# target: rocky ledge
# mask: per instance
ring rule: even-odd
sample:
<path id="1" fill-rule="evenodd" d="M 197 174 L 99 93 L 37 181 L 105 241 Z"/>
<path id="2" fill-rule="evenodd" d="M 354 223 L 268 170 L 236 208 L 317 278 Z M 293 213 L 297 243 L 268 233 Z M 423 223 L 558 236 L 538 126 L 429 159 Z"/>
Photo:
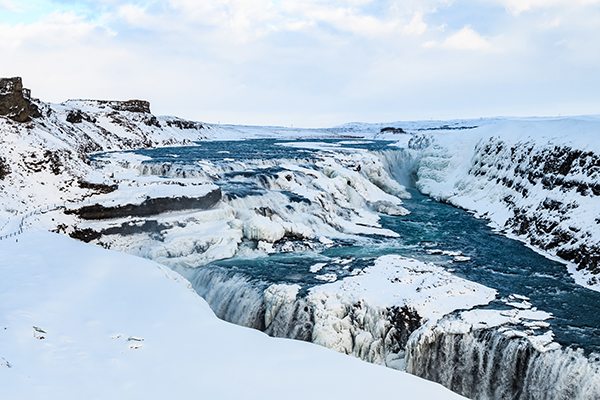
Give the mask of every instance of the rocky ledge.
<path id="1" fill-rule="evenodd" d="M 215 188 L 202 196 L 192 197 L 185 196 L 163 197 L 150 198 L 139 204 L 128 204 L 111 207 L 107 207 L 101 204 L 96 204 L 85 206 L 75 210 L 66 210 L 65 214 L 74 214 L 82 219 L 89 220 L 101 220 L 122 218 L 129 217 L 143 217 L 161 214 L 167 212 L 190 210 L 202 210 L 211 208 L 219 202 L 222 196 L 220 188 Z"/>
<path id="2" fill-rule="evenodd" d="M 23 88 L 21 77 L 14 77 L 12 78 L 0 78 L 0 116 L 5 116 L 17 122 L 25 122 L 29 120 L 31 114 L 29 98 L 30 98 L 30 91 Z"/>

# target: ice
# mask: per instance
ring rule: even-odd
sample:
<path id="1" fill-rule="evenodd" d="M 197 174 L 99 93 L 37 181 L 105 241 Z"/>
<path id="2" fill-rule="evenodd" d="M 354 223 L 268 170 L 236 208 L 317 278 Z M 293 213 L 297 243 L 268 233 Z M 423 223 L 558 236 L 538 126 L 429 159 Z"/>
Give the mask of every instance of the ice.
<path id="1" fill-rule="evenodd" d="M 290 304 L 294 302 L 300 287 L 299 285 L 292 285 L 278 284 L 269 286 L 264 292 L 265 314 L 265 326 L 269 327 L 274 317 L 279 311 L 284 304 Z"/>
<path id="2" fill-rule="evenodd" d="M 327 263 L 319 263 L 312 265 L 310 268 L 310 272 L 312 273 L 316 273 L 320 271 L 323 267 L 327 266 Z"/>
<path id="3" fill-rule="evenodd" d="M 263 241 L 273 243 L 283 238 L 285 234 L 285 229 L 281 224 L 274 222 L 267 218 L 262 216 L 255 216 L 243 223 L 243 232 L 245 237 L 252 240 Z"/>
<path id="4" fill-rule="evenodd" d="M 451 275 L 439 267 L 399 256 L 390 255 L 378 258 L 373 266 L 366 268 L 361 274 L 316 287 L 311 290 L 307 299 L 314 309 L 315 323 L 312 342 L 377 363 L 384 363 L 389 351 L 383 344 L 390 333 L 389 321 L 385 317 L 393 307 L 407 307 L 426 321 L 434 321 L 455 310 L 470 308 L 477 305 L 486 304 L 495 298 L 495 290 Z M 357 317 L 359 321 L 352 322 Z"/>
<path id="5" fill-rule="evenodd" d="M 337 279 L 337 275 L 334 273 L 326 273 L 328 274 L 319 275 L 315 276 L 315 278 L 322 281 L 331 282 L 335 282 Z"/>

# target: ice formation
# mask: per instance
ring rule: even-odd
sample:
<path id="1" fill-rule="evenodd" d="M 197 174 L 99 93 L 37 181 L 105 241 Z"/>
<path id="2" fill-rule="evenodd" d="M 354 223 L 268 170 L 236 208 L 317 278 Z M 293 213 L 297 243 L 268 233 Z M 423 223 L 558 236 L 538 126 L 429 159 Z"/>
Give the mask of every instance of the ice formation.
<path id="1" fill-rule="evenodd" d="M 131 202 L 141 198 L 146 199 L 154 193 L 180 192 L 193 194 L 218 184 L 223 192 L 222 201 L 210 210 L 180 213 L 176 216 L 162 215 L 136 220 L 89 221 L 71 222 L 76 232 L 66 231 L 74 236 L 80 232 L 95 232 L 87 235 L 91 242 L 137 255 L 151 258 L 173 267 L 199 267 L 220 258 L 229 258 L 236 254 L 256 250 L 268 253 L 318 249 L 326 246 L 325 241 L 333 239 L 358 240 L 360 235 L 377 235 L 385 237 L 397 237 L 399 233 L 380 227 L 378 214 L 405 215 L 409 212 L 403 207 L 401 198 L 410 197 L 405 188 L 390 177 L 383 162 L 373 153 L 357 149 L 332 150 L 322 142 L 297 142 L 295 147 L 315 147 L 317 153 L 306 153 L 309 157 L 282 160 L 251 159 L 213 162 L 202 160 L 197 164 L 183 164 L 179 166 L 126 153 L 110 153 L 96 159 L 95 163 L 102 168 L 103 173 L 120 180 L 118 192 L 93 197 L 98 204 L 114 204 L 116 197 Z M 133 223 L 140 228 L 135 230 L 127 228 Z"/>

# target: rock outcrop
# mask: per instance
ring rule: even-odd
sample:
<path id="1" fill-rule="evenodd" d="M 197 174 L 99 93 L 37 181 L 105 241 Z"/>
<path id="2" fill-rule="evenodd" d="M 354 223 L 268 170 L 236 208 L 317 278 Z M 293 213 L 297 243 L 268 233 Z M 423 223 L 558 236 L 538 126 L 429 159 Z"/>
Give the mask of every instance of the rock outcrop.
<path id="1" fill-rule="evenodd" d="M 100 204 L 86 206 L 76 210 L 68 210 L 64 212 L 67 214 L 76 214 L 81 218 L 87 220 L 94 220 L 113 219 L 129 217 L 144 217 L 161 214 L 167 212 L 190 210 L 202 210 L 211 208 L 220 201 L 222 196 L 220 188 L 215 188 L 203 196 L 193 197 L 182 196 L 151 198 L 146 200 L 140 204 L 131 204 L 121 205 L 114 207 L 106 207 Z"/>
<path id="2" fill-rule="evenodd" d="M 96 108 L 101 109 L 110 109 L 121 112 L 125 111 L 127 112 L 146 113 L 151 114 L 149 101 L 135 99 L 122 101 L 112 100 L 77 100 L 69 100 L 66 102 L 76 103 L 80 103 L 84 102 L 92 105 Z"/>
<path id="3" fill-rule="evenodd" d="M 25 122 L 29 120 L 30 116 L 30 110 L 29 103 L 30 91 L 23 88 L 21 77 L 14 77 L 12 78 L 0 78 L 0 116 L 5 116 L 17 122 Z"/>

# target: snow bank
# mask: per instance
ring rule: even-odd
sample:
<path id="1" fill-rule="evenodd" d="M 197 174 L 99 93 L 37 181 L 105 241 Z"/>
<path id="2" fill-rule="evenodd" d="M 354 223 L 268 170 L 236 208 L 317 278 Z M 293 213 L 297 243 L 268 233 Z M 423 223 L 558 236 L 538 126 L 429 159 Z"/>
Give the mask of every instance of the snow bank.
<path id="1" fill-rule="evenodd" d="M 204 301 L 189 289 L 182 278 L 150 261 L 108 251 L 51 233 L 34 232 L 21 235 L 18 241 L 2 241 L 0 245 L 0 381 L 4 398 L 58 398 L 115 399 L 214 398 L 224 399 L 255 398 L 349 398 L 364 399 L 372 396 L 395 397 L 400 389 L 406 398 L 461 398 L 440 386 L 400 372 L 365 363 L 308 343 L 270 338 L 260 332 L 232 325 L 217 319 Z"/>

